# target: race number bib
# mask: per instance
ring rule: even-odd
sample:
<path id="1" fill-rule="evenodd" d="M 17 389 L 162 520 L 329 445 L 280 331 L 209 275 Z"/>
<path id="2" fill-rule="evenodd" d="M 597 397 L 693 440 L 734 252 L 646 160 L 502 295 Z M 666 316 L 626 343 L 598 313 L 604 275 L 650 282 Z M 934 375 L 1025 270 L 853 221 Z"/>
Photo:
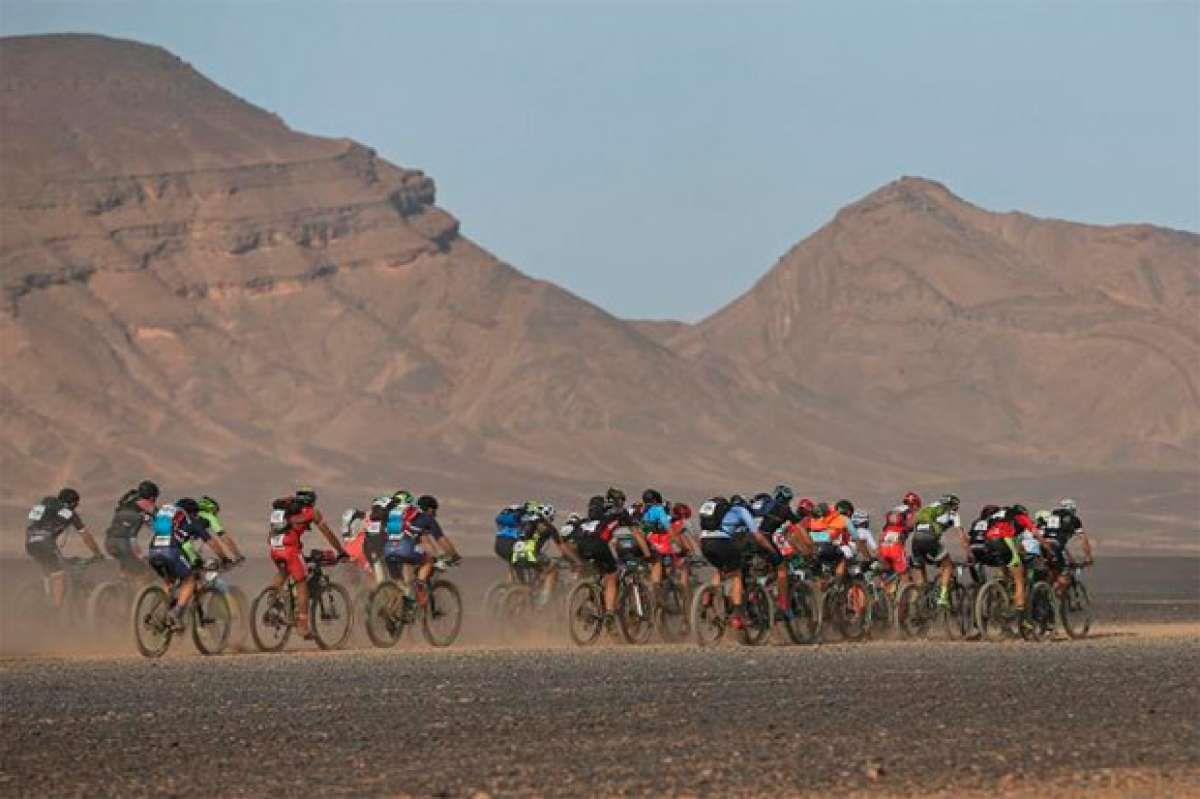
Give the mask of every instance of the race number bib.
<path id="1" fill-rule="evenodd" d="M 275 534 L 270 537 L 270 546 L 273 548 L 280 548 L 284 547 L 285 534 Z"/>
<path id="2" fill-rule="evenodd" d="M 70 520 L 73 515 L 73 511 L 68 508 L 61 508 L 58 512 L 58 516 L 63 519 Z"/>
<path id="3" fill-rule="evenodd" d="M 171 535 L 157 535 L 153 537 L 151 544 L 152 548 L 164 548 L 170 546 L 172 540 Z"/>
<path id="4" fill-rule="evenodd" d="M 371 520 L 366 523 L 365 528 L 367 535 L 378 535 L 382 530 L 382 522 L 377 520 Z"/>
<path id="5" fill-rule="evenodd" d="M 1051 515 L 1047 520 L 1046 525 L 1047 529 L 1053 530 L 1057 530 L 1061 528 L 1061 518 L 1056 515 Z"/>
<path id="6" fill-rule="evenodd" d="M 593 535 L 596 534 L 600 523 L 595 520 L 590 520 L 583 523 L 580 528 L 583 532 L 589 535 Z"/>
<path id="7" fill-rule="evenodd" d="M 921 522 L 915 528 L 916 532 L 932 532 L 932 525 L 928 522 Z"/>
<path id="8" fill-rule="evenodd" d="M 711 500 L 707 500 L 699 507 L 699 515 L 701 516 L 710 517 L 715 514 L 717 507 L 717 503 Z"/>
<path id="9" fill-rule="evenodd" d="M 30 509 L 28 516 L 28 520 L 34 522 L 41 521 L 44 517 L 46 509 L 45 504 L 37 504 Z"/>
<path id="10" fill-rule="evenodd" d="M 280 531 L 286 528 L 287 524 L 287 516 L 285 510 L 281 509 L 273 509 L 269 518 L 269 523 L 272 530 Z"/>
<path id="11" fill-rule="evenodd" d="M 514 543 L 512 555 L 512 562 L 516 563 L 520 561 L 533 560 L 533 549 L 532 542 L 519 540 Z"/>

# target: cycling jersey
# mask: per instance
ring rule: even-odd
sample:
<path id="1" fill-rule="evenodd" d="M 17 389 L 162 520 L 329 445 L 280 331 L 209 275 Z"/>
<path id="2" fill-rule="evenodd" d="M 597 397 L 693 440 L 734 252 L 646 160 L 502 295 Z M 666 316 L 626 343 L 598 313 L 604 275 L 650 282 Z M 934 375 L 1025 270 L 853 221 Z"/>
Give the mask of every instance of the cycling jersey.
<path id="1" fill-rule="evenodd" d="M 718 529 L 711 531 L 702 531 L 701 538 L 722 538 L 731 539 L 743 535 L 756 529 L 756 523 L 749 510 L 739 505 L 730 507 L 725 514 Z"/>
<path id="2" fill-rule="evenodd" d="M 1015 538 L 1018 533 L 1028 531 L 1032 532 L 1036 527 L 1026 514 L 1014 513 L 1007 509 L 998 512 L 992 516 L 986 536 L 987 539 L 1008 539 Z"/>
<path id="3" fill-rule="evenodd" d="M 207 521 L 200 517 L 189 518 L 185 512 L 172 505 L 164 505 L 159 511 L 156 519 L 155 532 L 150 541 L 150 553 L 172 550 L 182 551 L 184 544 L 192 540 L 207 541 L 211 538 Z M 158 520 L 170 518 L 169 531 L 164 531 Z"/>
<path id="4" fill-rule="evenodd" d="M 157 510 L 153 500 L 146 498 L 136 498 L 136 491 L 130 491 L 118 501 L 113 517 L 106 531 L 106 539 L 123 539 L 132 540 L 136 538 L 144 524 L 150 521 Z"/>
<path id="5" fill-rule="evenodd" d="M 836 510 L 831 510 L 828 514 L 822 517 L 815 517 L 810 521 L 809 532 L 814 543 L 829 543 L 839 547 L 845 546 L 851 543 L 849 528 L 850 524 L 848 518 Z"/>
<path id="6" fill-rule="evenodd" d="M 271 549 L 300 549 L 302 535 L 309 530 L 313 524 L 321 520 L 320 514 L 314 506 L 306 505 L 291 513 L 276 510 L 275 513 L 284 513 L 287 526 L 285 530 L 271 534 L 270 542 Z"/>
<path id="7" fill-rule="evenodd" d="M 27 546 L 32 545 L 56 544 L 57 540 L 70 525 L 79 531 L 85 527 L 81 517 L 71 508 L 54 496 L 47 496 L 31 508 L 27 516 L 26 542 Z"/>
<path id="8" fill-rule="evenodd" d="M 553 540 L 560 543 L 562 538 L 557 528 L 539 515 L 534 515 L 523 524 L 523 538 L 515 543 L 511 555 L 511 559 L 514 564 L 523 563 L 535 564 L 540 562 L 542 550 L 548 541 Z"/>
<path id="9" fill-rule="evenodd" d="M 1060 547 L 1065 547 L 1073 537 L 1083 529 L 1083 525 L 1081 519 L 1073 513 L 1060 509 L 1052 511 L 1046 522 L 1045 528 L 1041 531 L 1043 536 L 1050 541 Z"/>
<path id="10" fill-rule="evenodd" d="M 882 544 L 887 545 L 899 543 L 903 544 L 912 527 L 914 513 L 907 506 L 901 505 L 895 507 L 885 515 L 884 524 L 882 531 Z"/>
<path id="11" fill-rule="evenodd" d="M 914 523 L 914 532 L 931 534 L 939 537 L 945 530 L 961 526 L 961 520 L 957 511 L 936 503 L 922 508 L 915 514 Z"/>

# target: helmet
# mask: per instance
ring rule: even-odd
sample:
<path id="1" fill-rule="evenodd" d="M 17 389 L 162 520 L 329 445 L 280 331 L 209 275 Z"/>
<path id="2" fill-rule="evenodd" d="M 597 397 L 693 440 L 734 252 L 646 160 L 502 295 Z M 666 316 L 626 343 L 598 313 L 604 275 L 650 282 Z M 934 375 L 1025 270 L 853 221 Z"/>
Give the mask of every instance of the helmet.
<path id="1" fill-rule="evenodd" d="M 527 500 L 521 507 L 522 512 L 528 515 L 534 515 L 539 513 L 541 506 L 539 502 L 532 500 Z"/>
<path id="2" fill-rule="evenodd" d="M 824 502 L 820 502 L 814 506 L 812 511 L 813 515 L 822 517 L 828 515 L 830 509 L 828 504 Z"/>
<path id="3" fill-rule="evenodd" d="M 389 495 L 381 495 L 374 498 L 371 503 L 372 507 L 383 508 L 387 508 L 392 505 L 392 504 L 396 497 Z"/>
<path id="4" fill-rule="evenodd" d="M 671 512 L 672 518 L 677 520 L 681 519 L 684 520 L 689 519 L 692 515 L 692 509 L 687 503 L 678 502 L 673 505 Z"/>
<path id="5" fill-rule="evenodd" d="M 626 501 L 626 496 L 624 492 L 619 489 L 611 487 L 606 491 L 605 499 L 610 503 L 617 506 L 623 506 Z"/>
<path id="6" fill-rule="evenodd" d="M 144 480 L 137 486 L 137 494 L 138 498 L 155 500 L 159 497 L 160 493 L 159 487 L 153 482 L 148 480 Z"/>
<path id="7" fill-rule="evenodd" d="M 58 499 L 64 504 L 73 509 L 79 504 L 81 498 L 79 493 L 72 488 L 64 487 L 58 494 Z"/>
<path id="8" fill-rule="evenodd" d="M 921 508 L 923 504 L 921 497 L 916 493 L 912 491 L 908 491 L 903 498 L 903 504 L 914 510 Z"/>
<path id="9" fill-rule="evenodd" d="M 429 512 L 437 511 L 439 504 L 437 499 L 430 495 L 422 495 L 417 501 L 417 506 L 420 510 Z"/>
<path id="10" fill-rule="evenodd" d="M 642 500 L 645 505 L 661 504 L 663 500 L 661 493 L 654 489 L 648 488 L 642 493 Z"/>
<path id="11" fill-rule="evenodd" d="M 571 513 L 568 517 L 566 523 L 569 526 L 573 526 L 577 525 L 583 521 L 583 518 L 577 513 Z"/>
<path id="12" fill-rule="evenodd" d="M 556 516 L 556 510 L 554 506 L 548 503 L 540 505 L 540 514 L 543 519 L 548 522 L 553 522 Z"/>
<path id="13" fill-rule="evenodd" d="M 1013 504 L 1010 508 L 1014 513 L 1021 514 L 1028 514 L 1028 510 L 1025 505 L 1019 504 Z"/>
<path id="14" fill-rule="evenodd" d="M 1035 512 L 1034 517 L 1035 522 L 1040 526 L 1044 526 L 1049 519 L 1051 515 L 1050 511 L 1045 509 L 1041 509 Z"/>
<path id="15" fill-rule="evenodd" d="M 982 506 L 980 513 L 980 518 L 987 518 L 993 516 L 1001 510 L 999 507 L 993 504 Z"/>
<path id="16" fill-rule="evenodd" d="M 414 500 L 414 496 L 409 492 L 405 490 L 397 490 L 392 496 L 392 501 L 399 505 L 409 506 L 413 504 Z"/>
<path id="17" fill-rule="evenodd" d="M 1059 501 L 1056 509 L 1064 511 L 1073 515 L 1078 511 L 1078 504 L 1075 500 L 1068 498 L 1064 498 Z"/>
<path id="18" fill-rule="evenodd" d="M 870 514 L 863 510 L 856 510 L 852 512 L 851 520 L 855 527 L 860 528 L 869 528 L 870 524 Z"/>
<path id="19" fill-rule="evenodd" d="M 316 505 L 317 496 L 315 490 L 308 486 L 303 486 L 296 490 L 296 498 L 306 505 L 311 506 Z"/>
<path id="20" fill-rule="evenodd" d="M 178 499 L 175 504 L 179 509 L 183 511 L 189 516 L 194 516 L 200 512 L 199 504 L 195 499 L 188 497 Z"/>
<path id="21" fill-rule="evenodd" d="M 939 498 L 938 505 L 949 507 L 956 509 L 960 506 L 960 500 L 958 496 L 952 493 L 946 493 Z"/>
<path id="22" fill-rule="evenodd" d="M 793 490 L 788 485 L 780 484 L 774 488 L 774 498 L 779 501 L 787 503 L 790 503 L 794 496 Z"/>
<path id="23" fill-rule="evenodd" d="M 214 498 L 208 495 L 204 495 L 198 500 L 198 504 L 200 511 L 212 514 L 218 514 L 220 511 L 220 506 L 218 501 Z"/>
<path id="24" fill-rule="evenodd" d="M 737 506 L 746 507 L 748 503 L 742 495 L 738 494 L 733 494 L 729 499 L 730 506 Z"/>
<path id="25" fill-rule="evenodd" d="M 797 504 L 797 508 L 809 514 L 813 513 L 815 506 L 813 500 L 806 498 L 801 498 Z"/>
<path id="26" fill-rule="evenodd" d="M 841 499 L 836 503 L 835 508 L 841 514 L 849 516 L 853 514 L 855 509 L 853 503 L 847 499 Z"/>

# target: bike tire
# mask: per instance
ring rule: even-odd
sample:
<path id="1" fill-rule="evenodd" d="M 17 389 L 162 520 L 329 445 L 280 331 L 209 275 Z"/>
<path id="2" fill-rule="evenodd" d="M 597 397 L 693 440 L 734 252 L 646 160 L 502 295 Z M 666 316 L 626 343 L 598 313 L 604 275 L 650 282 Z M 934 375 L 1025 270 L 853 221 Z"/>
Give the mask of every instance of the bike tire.
<path id="1" fill-rule="evenodd" d="M 227 644 L 233 619 L 229 601 L 222 592 L 211 590 L 201 590 L 193 598 L 191 634 L 193 642 L 199 652 L 204 655 L 216 655 L 224 651 Z"/>
<path id="2" fill-rule="evenodd" d="M 794 617 L 786 625 L 788 636 L 796 645 L 810 645 L 819 642 L 821 631 L 821 605 L 816 588 L 808 581 L 793 579 L 789 589 L 789 604 Z"/>
<path id="3" fill-rule="evenodd" d="M 131 616 L 134 629 L 135 642 L 140 654 L 147 658 L 158 658 L 165 654 L 169 647 L 173 633 L 163 626 L 165 614 L 169 612 L 169 602 L 166 592 L 158 585 L 149 585 L 142 589 L 133 602 Z"/>
<path id="4" fill-rule="evenodd" d="M 378 648 L 389 648 L 394 646 L 403 635 L 405 624 L 405 610 L 404 606 L 406 594 L 396 582 L 389 580 L 379 584 L 372 592 L 368 600 L 365 621 L 365 627 L 368 637 L 373 645 Z"/>
<path id="5" fill-rule="evenodd" d="M 1077 581 L 1072 581 L 1064 593 L 1058 604 L 1059 616 L 1064 630 L 1069 638 L 1074 639 L 1084 638 L 1088 635 L 1094 619 L 1090 596 L 1085 585 Z"/>
<path id="6" fill-rule="evenodd" d="M 90 628 L 100 635 L 108 635 L 120 629 L 122 621 L 128 618 L 132 608 L 132 589 L 124 579 L 99 583 L 88 596 L 86 613 Z"/>
<path id="7" fill-rule="evenodd" d="M 988 581 L 980 590 L 976 599 L 975 612 L 975 623 L 982 639 L 994 642 L 1010 637 L 1011 633 L 1009 619 L 1012 607 L 1012 602 L 1004 585 L 1001 581 L 993 579 Z"/>
<path id="8" fill-rule="evenodd" d="M 692 632 L 698 646 L 704 648 L 718 645 L 724 634 L 727 622 L 726 621 L 725 597 L 720 588 L 709 584 L 694 593 L 690 615 Z"/>
<path id="9" fill-rule="evenodd" d="M 323 650 L 336 650 L 344 646 L 353 628 L 354 618 L 354 607 L 349 591 L 337 582 L 329 581 L 321 586 L 319 591 L 315 591 L 310 599 L 310 623 L 313 636 L 319 648 Z"/>
<path id="10" fill-rule="evenodd" d="M 768 593 L 760 584 L 745 585 L 743 625 L 737 636 L 739 643 L 746 646 L 760 646 L 767 643 L 770 637 L 774 620 L 774 605 Z"/>
<path id="11" fill-rule="evenodd" d="M 434 580 L 430 585 L 425 609 L 421 619 L 423 636 L 431 646 L 442 648 L 447 647 L 454 643 L 460 633 L 463 614 L 461 592 L 450 580 Z"/>
<path id="12" fill-rule="evenodd" d="M 950 587 L 949 596 L 950 608 L 942 608 L 943 624 L 947 638 L 954 641 L 962 640 L 969 635 L 973 627 L 973 620 L 969 612 L 968 589 L 955 581 Z"/>
<path id="13" fill-rule="evenodd" d="M 662 600 L 655 603 L 655 628 L 664 643 L 678 643 L 685 640 L 690 631 L 690 609 L 685 602 L 685 594 L 679 585 L 670 579 L 666 579 L 661 585 Z"/>
<path id="14" fill-rule="evenodd" d="M 252 639 L 259 651 L 271 653 L 281 651 L 290 637 L 293 627 L 288 611 L 288 601 L 285 593 L 286 589 L 268 586 L 254 600 L 250 609 L 250 630 Z"/>
<path id="15" fill-rule="evenodd" d="M 573 586 L 567 597 L 566 610 L 568 634 L 573 643 L 579 646 L 589 646 L 595 643 L 603 632 L 604 622 L 603 600 L 601 588 L 595 581 L 586 580 Z"/>
<path id="16" fill-rule="evenodd" d="M 901 588 L 896 601 L 896 617 L 897 627 L 906 638 L 924 638 L 927 634 L 932 621 L 926 599 L 926 588 L 922 585 L 910 583 Z"/>
<path id="17" fill-rule="evenodd" d="M 1044 581 L 1037 581 L 1031 588 L 1027 602 L 1027 623 L 1021 623 L 1021 635 L 1024 640 L 1035 642 L 1040 642 L 1053 634 L 1056 616 L 1056 604 L 1053 591 L 1049 584 Z"/>
<path id="18" fill-rule="evenodd" d="M 843 606 L 838 620 L 839 626 L 839 631 L 847 641 L 861 641 L 865 638 L 868 628 L 871 598 L 865 584 L 862 580 L 854 579 L 847 584 L 843 593 Z"/>
<path id="19" fill-rule="evenodd" d="M 869 601 L 866 629 L 867 637 L 876 640 L 887 637 L 893 628 L 893 609 L 891 600 L 886 590 L 877 586 L 867 590 Z"/>
<path id="20" fill-rule="evenodd" d="M 617 619 L 620 632 L 624 641 L 632 645 L 642 645 L 648 643 L 655 630 L 653 594 L 647 582 L 639 576 L 628 584 L 623 584 L 618 597 Z"/>
<path id="21" fill-rule="evenodd" d="M 507 582 L 499 582 L 490 586 L 485 593 L 484 598 L 483 605 L 485 617 L 489 619 L 496 619 L 500 617 L 503 611 L 503 604 L 505 595 L 514 584 Z"/>

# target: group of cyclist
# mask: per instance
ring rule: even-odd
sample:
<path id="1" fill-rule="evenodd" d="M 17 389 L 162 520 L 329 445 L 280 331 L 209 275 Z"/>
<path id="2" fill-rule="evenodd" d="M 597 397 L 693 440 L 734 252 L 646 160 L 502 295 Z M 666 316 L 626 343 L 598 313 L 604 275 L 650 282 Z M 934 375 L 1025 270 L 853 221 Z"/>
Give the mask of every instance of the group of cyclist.
<path id="1" fill-rule="evenodd" d="M 771 564 L 778 584 L 776 619 L 790 621 L 788 581 L 793 566 L 821 565 L 836 579 L 844 579 L 851 563 L 873 564 L 899 578 L 889 582 L 893 591 L 908 581 L 927 581 L 927 566 L 938 568 L 938 605 L 948 606 L 953 565 L 945 537 L 956 532 L 968 563 L 1008 570 L 1013 577 L 1016 609 L 1025 610 L 1025 563 L 1034 556 L 1044 556 L 1058 592 L 1066 588 L 1067 543 L 1079 539 L 1088 565 L 1094 557 L 1074 500 L 1063 498 L 1054 508 L 1031 515 L 1023 505 L 985 505 L 969 527 L 961 522 L 959 497 L 949 492 L 928 505 L 912 490 L 885 514 L 878 542 L 872 530 L 870 515 L 846 498 L 827 503 L 796 497 L 793 490 L 782 483 L 767 493 L 711 497 L 696 511 L 697 531 L 688 526 L 694 512 L 688 503 L 667 501 L 657 489 L 645 489 L 640 502 L 628 503 L 625 493 L 616 487 L 589 499 L 585 513 L 571 513 L 560 528 L 555 527 L 555 507 L 534 500 L 507 506 L 496 515 L 495 553 L 507 566 L 512 581 L 520 568 L 541 569 L 543 595 L 552 593 L 556 574 L 542 548 L 551 540 L 573 565 L 590 564 L 602 579 L 605 622 L 611 626 L 616 611 L 618 562 L 647 560 L 653 585 L 658 585 L 672 570 L 686 590 L 690 565 L 699 554 L 713 568 L 712 583 L 728 579 L 732 626 L 743 626 L 744 566 L 755 555 Z"/>

